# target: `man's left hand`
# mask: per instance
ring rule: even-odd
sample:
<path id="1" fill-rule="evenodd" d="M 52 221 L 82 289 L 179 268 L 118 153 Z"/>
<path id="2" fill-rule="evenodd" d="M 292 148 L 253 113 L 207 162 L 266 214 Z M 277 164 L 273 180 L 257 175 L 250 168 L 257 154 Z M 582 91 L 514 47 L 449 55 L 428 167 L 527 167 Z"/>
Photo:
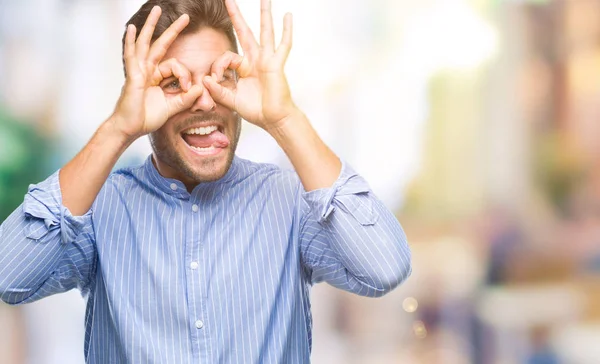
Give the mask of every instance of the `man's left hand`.
<path id="1" fill-rule="evenodd" d="M 273 25 L 270 0 L 261 0 L 261 22 L 260 45 L 256 40 L 252 32 L 243 18 L 235 0 L 226 0 L 226 5 L 235 30 L 243 50 L 243 56 L 232 52 L 227 52 L 215 61 L 211 70 L 211 76 L 204 77 L 204 83 L 215 101 L 235 111 L 244 119 L 264 129 L 269 132 L 282 126 L 293 115 L 299 112 L 291 97 L 289 87 L 284 72 L 284 66 L 292 45 L 292 17 L 290 13 L 285 14 L 282 40 L 279 46 L 275 48 Z M 239 79 L 235 80 L 234 70 Z"/>

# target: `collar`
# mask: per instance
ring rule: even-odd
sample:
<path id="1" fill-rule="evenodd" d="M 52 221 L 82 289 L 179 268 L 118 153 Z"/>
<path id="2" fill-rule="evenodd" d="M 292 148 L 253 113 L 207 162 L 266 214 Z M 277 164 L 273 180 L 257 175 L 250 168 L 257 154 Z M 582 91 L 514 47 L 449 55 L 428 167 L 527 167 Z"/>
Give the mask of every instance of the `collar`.
<path id="1" fill-rule="evenodd" d="M 176 179 L 163 177 L 159 172 L 152 161 L 152 155 L 149 155 L 144 164 L 144 169 L 145 173 L 148 177 L 150 184 L 154 186 L 162 192 L 180 199 L 189 199 L 191 194 L 187 190 L 183 182 Z M 192 194 L 194 194 L 201 190 L 226 183 L 234 182 L 240 178 L 242 167 L 242 160 L 235 154 L 232 163 L 229 169 L 221 179 L 214 181 L 201 183 L 194 187 Z"/>

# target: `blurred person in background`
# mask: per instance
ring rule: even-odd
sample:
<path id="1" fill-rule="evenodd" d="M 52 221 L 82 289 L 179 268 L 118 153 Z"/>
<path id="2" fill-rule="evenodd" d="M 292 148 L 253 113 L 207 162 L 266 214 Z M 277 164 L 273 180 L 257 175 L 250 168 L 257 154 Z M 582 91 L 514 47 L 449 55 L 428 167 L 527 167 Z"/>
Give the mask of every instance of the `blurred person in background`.
<path id="1" fill-rule="evenodd" d="M 29 184 L 37 182 L 47 176 L 49 160 L 47 159 L 50 146 L 48 138 L 27 122 L 16 119 L 0 106 L 0 224 L 4 221 L 14 209 L 22 203 L 24 194 Z M 4 350 L 0 350 L 0 363 L 20 364 L 25 362 L 26 352 L 26 340 L 24 320 L 21 310 L 15 307 L 10 307 L 0 304 L 0 320 L 3 324 L 0 334 L 0 348 L 4 346 Z"/>
<path id="2" fill-rule="evenodd" d="M 270 0 L 261 0 L 260 45 L 249 29 L 233 0 L 191 0 L 183 1 L 147 1 L 130 20 L 122 42 L 126 80 L 113 115 L 103 123 L 83 150 L 69 163 L 40 184 L 30 187 L 23 203 L 0 228 L 0 298 L 11 304 L 27 303 L 78 287 L 87 298 L 85 355 L 87 362 L 175 362 L 190 361 L 223 362 L 309 362 L 312 334 L 309 291 L 312 284 L 322 281 L 360 295 L 378 297 L 390 291 L 407 278 L 411 271 L 410 253 L 403 230 L 391 212 L 373 195 L 367 183 L 325 145 L 301 110 L 293 102 L 283 69 L 292 44 L 292 15 L 285 15 L 282 42 L 275 48 Z M 235 157 L 242 118 L 268 131 L 288 156 L 297 173 Z M 120 156 L 134 140 L 148 134 L 154 152 L 143 166 L 110 172 Z M 242 56 L 237 53 L 236 34 L 244 51 Z"/>

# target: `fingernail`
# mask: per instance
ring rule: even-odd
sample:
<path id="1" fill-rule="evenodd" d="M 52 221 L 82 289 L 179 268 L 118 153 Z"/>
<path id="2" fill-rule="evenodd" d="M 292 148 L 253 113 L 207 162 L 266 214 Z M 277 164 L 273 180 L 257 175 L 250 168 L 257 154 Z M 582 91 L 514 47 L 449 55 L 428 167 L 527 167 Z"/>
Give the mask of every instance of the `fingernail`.
<path id="1" fill-rule="evenodd" d="M 190 80 L 187 84 L 187 89 L 190 90 L 192 86 L 192 82 Z"/>

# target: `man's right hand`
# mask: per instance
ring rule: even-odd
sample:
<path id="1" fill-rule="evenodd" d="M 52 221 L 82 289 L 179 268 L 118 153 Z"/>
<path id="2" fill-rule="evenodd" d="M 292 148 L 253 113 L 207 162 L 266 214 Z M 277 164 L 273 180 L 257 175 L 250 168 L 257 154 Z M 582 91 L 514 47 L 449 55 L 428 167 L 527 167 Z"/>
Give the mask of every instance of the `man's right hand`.
<path id="1" fill-rule="evenodd" d="M 124 47 L 124 56 L 126 76 L 126 80 L 114 112 L 110 119 L 114 124 L 115 129 L 128 139 L 134 139 L 159 129 L 166 122 L 168 118 L 190 107 L 193 103 L 204 91 L 203 85 L 192 85 L 190 72 L 180 63 L 175 59 L 163 60 L 168 49 L 179 34 L 189 24 L 189 17 L 186 13 L 180 17 L 151 45 L 152 36 L 156 25 L 161 13 L 160 7 L 155 6 L 150 13 L 137 39 L 135 26 L 130 24 L 127 28 Z M 173 84 L 183 92 L 164 92 Z"/>

